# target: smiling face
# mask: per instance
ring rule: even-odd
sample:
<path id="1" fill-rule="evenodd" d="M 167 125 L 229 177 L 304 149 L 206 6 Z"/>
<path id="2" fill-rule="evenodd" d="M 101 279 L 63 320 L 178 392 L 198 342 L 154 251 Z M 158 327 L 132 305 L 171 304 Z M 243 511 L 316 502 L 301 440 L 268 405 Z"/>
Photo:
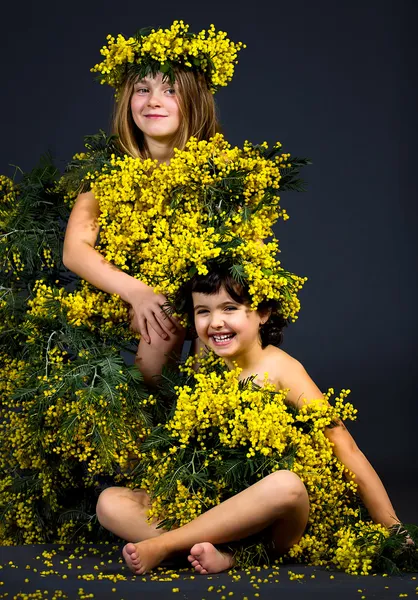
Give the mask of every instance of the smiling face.
<path id="1" fill-rule="evenodd" d="M 230 360 L 238 359 L 241 355 L 250 353 L 261 348 L 261 342 L 259 332 L 260 325 L 266 321 L 266 317 L 253 310 L 246 304 L 237 302 L 229 295 L 224 286 L 221 286 L 218 292 L 213 294 L 206 294 L 198 292 L 193 292 L 194 322 L 196 331 L 202 342 L 214 351 L 218 355 Z"/>
<path id="2" fill-rule="evenodd" d="M 137 127 L 141 130 L 148 145 L 155 143 L 162 143 L 169 144 L 178 130 L 180 123 L 180 113 L 176 91 L 176 84 L 171 85 L 168 79 L 163 82 L 163 76 L 160 72 L 155 78 L 149 77 L 135 83 L 130 103 L 131 109 L 132 117 Z"/>

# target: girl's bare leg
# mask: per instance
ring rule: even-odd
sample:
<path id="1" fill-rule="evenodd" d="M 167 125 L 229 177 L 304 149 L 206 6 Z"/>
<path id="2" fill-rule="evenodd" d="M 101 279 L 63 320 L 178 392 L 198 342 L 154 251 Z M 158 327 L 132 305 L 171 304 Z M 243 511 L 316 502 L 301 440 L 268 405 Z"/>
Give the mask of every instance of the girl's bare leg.
<path id="1" fill-rule="evenodd" d="M 286 516 L 276 519 L 270 527 L 271 539 L 273 543 L 274 549 L 277 554 L 282 554 L 300 539 L 306 527 L 309 510 L 309 502 L 307 506 L 306 519 L 304 515 L 306 507 L 303 501 L 299 506 L 295 506 L 293 511 L 289 511 Z M 209 542 L 195 544 L 191 549 L 188 559 L 197 572 L 204 575 L 210 573 L 217 573 L 230 568 L 233 566 L 233 555 L 222 552 Z"/>
<path id="2" fill-rule="evenodd" d="M 274 524 L 273 536 L 277 551 L 281 552 L 290 547 L 300 539 L 306 526 L 309 512 L 309 501 L 305 487 L 297 475 L 289 471 L 279 471 L 272 474 L 198 517 L 183 527 L 164 533 L 158 537 L 136 543 L 128 543 L 122 552 L 128 565 L 135 574 L 142 574 L 155 567 L 173 553 L 182 552 L 186 553 L 196 545 L 205 542 L 220 544 L 242 539 L 260 531 Z"/>
<path id="3" fill-rule="evenodd" d="M 132 490 L 128 488 L 120 487 L 111 487 L 104 490 L 99 496 L 96 508 L 96 514 L 101 525 L 122 539 L 128 540 L 132 539 L 143 540 L 159 536 L 163 533 L 163 529 L 157 529 L 157 523 L 150 524 L 147 520 L 148 511 L 150 507 L 150 502 L 148 494 L 144 489 Z"/>
<path id="4" fill-rule="evenodd" d="M 158 378 L 161 374 L 164 365 L 169 361 L 171 356 L 180 356 L 185 336 L 185 330 L 178 329 L 176 333 L 170 333 L 169 339 L 165 340 L 158 335 L 150 326 L 149 333 L 151 342 L 148 344 L 142 340 L 139 343 L 135 359 L 135 363 L 141 372 L 145 382 L 149 385 L 155 385 Z"/>

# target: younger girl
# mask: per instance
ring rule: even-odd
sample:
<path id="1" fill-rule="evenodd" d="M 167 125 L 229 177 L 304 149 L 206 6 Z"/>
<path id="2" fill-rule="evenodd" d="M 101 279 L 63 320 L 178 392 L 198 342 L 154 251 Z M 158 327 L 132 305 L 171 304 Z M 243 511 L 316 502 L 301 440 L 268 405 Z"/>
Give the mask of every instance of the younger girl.
<path id="1" fill-rule="evenodd" d="M 232 556 L 216 550 L 216 545 L 239 540 L 263 530 L 270 536 L 275 552 L 282 553 L 299 541 L 307 524 L 309 512 L 309 499 L 304 485 L 298 476 L 289 471 L 282 470 L 273 473 L 180 528 L 166 532 L 156 529 L 156 525 L 147 525 L 146 518 L 149 501 L 146 492 L 121 488 L 108 488 L 98 497 L 97 514 L 102 525 L 121 537 L 136 541 L 126 545 L 123 552 L 125 560 L 134 573 L 141 574 L 153 568 L 173 553 L 189 552 L 189 560 L 197 572 L 204 574 L 217 572 L 230 568 L 233 563 Z M 217 269 L 204 276 L 195 276 L 189 284 L 188 311 L 193 314 L 195 329 L 201 342 L 223 359 L 230 369 L 236 365 L 241 368 L 241 380 L 255 375 L 255 382 L 263 386 L 265 372 L 276 389 L 289 389 L 287 401 L 297 407 L 323 397 L 321 392 L 298 361 L 274 345 L 280 343 L 283 320 L 277 311 L 278 307 L 274 301 L 266 301 L 255 311 L 250 308 L 251 300 L 247 290 L 233 279 L 226 270 Z M 380 479 L 341 421 L 337 426 L 326 430 L 326 435 L 332 443 L 335 455 L 355 477 L 359 493 L 373 520 L 387 527 L 400 523 Z"/>

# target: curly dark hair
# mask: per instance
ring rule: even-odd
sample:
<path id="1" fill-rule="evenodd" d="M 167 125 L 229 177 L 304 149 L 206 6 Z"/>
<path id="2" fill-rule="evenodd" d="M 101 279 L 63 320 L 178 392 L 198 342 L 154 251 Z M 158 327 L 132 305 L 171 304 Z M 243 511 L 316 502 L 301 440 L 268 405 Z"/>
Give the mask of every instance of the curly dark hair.
<path id="1" fill-rule="evenodd" d="M 182 286 L 178 293 L 176 304 L 182 312 L 186 313 L 188 320 L 191 325 L 191 333 L 196 338 L 196 333 L 192 324 L 194 323 L 194 312 L 192 296 L 193 291 L 209 295 L 217 294 L 222 286 L 235 302 L 250 305 L 252 301 L 247 286 L 240 283 L 233 277 L 227 267 L 219 265 L 210 268 L 208 275 L 195 274 L 191 279 Z M 269 299 L 260 303 L 257 309 L 258 313 L 264 313 L 270 311 L 270 316 L 265 324 L 260 326 L 260 331 L 261 343 L 263 348 L 269 345 L 280 346 L 283 341 L 283 330 L 287 325 L 287 321 L 280 312 L 280 303 L 276 300 Z"/>

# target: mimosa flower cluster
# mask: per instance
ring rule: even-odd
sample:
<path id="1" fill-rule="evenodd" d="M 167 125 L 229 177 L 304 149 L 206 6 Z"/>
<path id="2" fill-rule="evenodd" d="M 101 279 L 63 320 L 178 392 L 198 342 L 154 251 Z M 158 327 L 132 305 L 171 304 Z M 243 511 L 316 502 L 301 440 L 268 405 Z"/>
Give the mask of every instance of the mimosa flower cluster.
<path id="1" fill-rule="evenodd" d="M 107 84 L 117 89 L 121 86 L 127 75 L 133 72 L 141 79 L 150 74 L 154 75 L 160 71 L 171 79 L 175 76 L 173 69 L 177 67 L 186 70 L 194 70 L 202 72 L 205 76 L 211 91 L 215 92 L 218 87 L 226 86 L 232 78 L 239 50 L 244 46 L 241 42 L 235 43 L 228 39 L 226 32 L 222 31 L 216 31 L 213 23 L 209 29 L 195 34 L 189 31 L 189 26 L 182 21 L 174 21 L 170 27 L 165 29 L 142 29 L 134 36 L 127 38 L 120 34 L 115 37 L 111 35 L 107 35 L 107 45 L 102 48 L 100 52 L 104 58 L 102 62 L 94 66 L 91 70 L 99 74 L 99 79 L 102 84 Z"/>
<path id="2" fill-rule="evenodd" d="M 13 234 L 9 227 L 9 225 L 15 212 L 17 188 L 12 179 L 6 176 L 0 175 L 0 243 L 2 247 L 6 252 L 1 252 L 0 268 L 3 273 L 12 269 L 21 270 L 21 257 L 19 252 L 13 245 L 11 237 Z"/>
<path id="3" fill-rule="evenodd" d="M 107 356 L 97 356 L 97 351 L 80 350 L 79 354 L 70 361 L 67 352 L 62 349 L 62 333 L 59 328 L 50 334 L 45 352 L 32 364 L 14 359 L 3 359 L 3 375 L 0 390 L 2 401 L 0 412 L 0 510 L 2 514 L 0 525 L 0 544 L 67 542 L 74 540 L 98 539 L 95 509 L 99 485 L 107 478 L 115 482 L 124 482 L 123 472 L 129 471 L 137 462 L 137 449 L 148 433 L 147 420 L 142 410 L 140 398 L 144 393 L 138 372 L 134 367 L 128 368 L 108 351 Z M 31 339 L 27 342 L 37 348 L 37 339 Z"/>
<path id="4" fill-rule="evenodd" d="M 202 366 L 198 374 L 192 370 L 193 359 L 189 359 L 184 367 L 189 379 L 182 385 L 176 386 L 172 417 L 154 429 L 145 443 L 138 468 L 144 477 L 136 482 L 151 493 L 153 503 L 148 517 L 170 527 L 184 525 L 200 514 L 268 474 L 281 469 L 289 469 L 301 478 L 308 490 L 311 506 L 308 527 L 300 542 L 291 548 L 289 555 L 291 559 L 315 565 L 333 564 L 349 573 L 368 574 L 372 569 L 374 558 L 381 544 L 390 535 L 386 528 L 373 523 L 369 517 L 362 519 L 355 483 L 345 477 L 345 468 L 333 454 L 332 447 L 325 434 L 325 428 L 335 426 L 341 419 L 355 419 L 357 410 L 345 400 L 350 390 L 344 390 L 332 401 L 333 389 L 323 397 L 296 410 L 286 403 L 287 390 L 275 391 L 273 386 L 267 383 L 262 387 L 239 381 L 239 368 L 232 371 L 220 368 L 221 360 L 210 355 L 201 360 Z"/>
<path id="5" fill-rule="evenodd" d="M 14 204 L 15 195 L 17 192 L 17 188 L 14 183 L 13 180 L 6 176 L 0 174 L 0 230 L 4 229 L 7 223 L 10 218 L 10 211 L 13 211 L 12 204 Z"/>
<path id="6" fill-rule="evenodd" d="M 69 211 L 58 185 L 59 173 L 50 160 L 44 159 L 32 172 L 23 174 L 18 184 L 6 177 L 0 177 L 0 265 L 2 272 L 0 291 L 0 362 L 2 367 L 0 385 L 0 545 L 90 540 L 97 540 L 100 533 L 94 514 L 98 491 L 107 481 L 118 482 L 131 467 L 131 458 L 136 463 L 135 451 L 146 436 L 149 419 L 141 407 L 141 398 L 149 395 L 136 368 L 126 366 L 120 355 L 121 345 L 114 320 L 108 329 L 81 328 L 70 324 L 66 305 L 68 274 L 62 264 L 62 249 L 64 227 Z"/>
<path id="7" fill-rule="evenodd" d="M 211 262 L 223 261 L 248 284 L 254 310 L 263 299 L 274 298 L 280 300 L 282 314 L 286 319 L 295 320 L 300 307 L 297 295 L 306 279 L 285 271 L 277 259 L 278 243 L 274 237 L 273 226 L 279 218 L 286 220 L 289 216 L 280 206 L 281 180 L 293 170 L 290 155 L 282 152 L 279 142 L 270 150 L 266 143 L 256 147 L 246 141 L 243 148 L 231 147 L 220 133 L 207 142 L 192 138 L 183 151 L 176 150 L 169 164 L 159 164 L 154 160 L 112 155 L 108 165 L 99 173 L 90 175 L 92 190 L 100 206 L 100 242 L 97 248 L 108 261 L 165 295 L 173 305 L 180 287 L 194 273 L 207 273 Z M 108 327 L 112 323 L 128 322 L 126 307 L 122 301 L 97 291 L 94 287 L 84 283 L 82 290 L 66 296 L 64 300 L 72 323 Z M 263 243 L 267 237 L 273 241 Z"/>

